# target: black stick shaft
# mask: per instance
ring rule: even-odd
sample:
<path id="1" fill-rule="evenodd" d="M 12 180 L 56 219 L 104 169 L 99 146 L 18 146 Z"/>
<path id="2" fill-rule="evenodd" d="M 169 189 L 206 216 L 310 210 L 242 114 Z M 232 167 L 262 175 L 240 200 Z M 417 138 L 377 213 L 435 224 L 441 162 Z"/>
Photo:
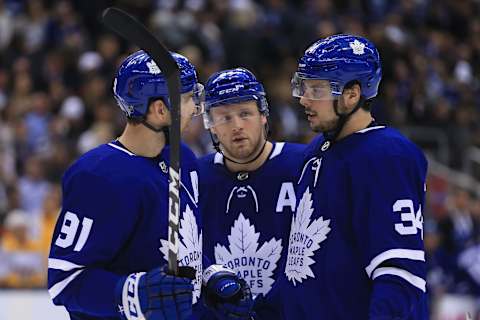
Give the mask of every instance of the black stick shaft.
<path id="1" fill-rule="evenodd" d="M 172 122 L 169 130 L 170 148 L 169 189 L 169 216 L 168 239 L 169 244 L 168 257 L 168 266 L 171 273 L 178 274 L 179 223 L 180 213 L 180 70 L 175 60 L 166 47 L 147 30 L 143 24 L 125 12 L 117 8 L 112 7 L 106 9 L 103 13 L 103 23 L 128 41 L 139 47 L 150 55 L 162 72 L 167 82 L 170 101 L 170 109 Z"/>

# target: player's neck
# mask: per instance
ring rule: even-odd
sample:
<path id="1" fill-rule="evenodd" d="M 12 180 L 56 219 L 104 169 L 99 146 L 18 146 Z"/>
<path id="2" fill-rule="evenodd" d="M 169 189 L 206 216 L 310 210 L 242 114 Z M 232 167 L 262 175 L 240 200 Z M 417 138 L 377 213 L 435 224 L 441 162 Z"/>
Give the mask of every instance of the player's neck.
<path id="1" fill-rule="evenodd" d="M 163 132 L 155 132 L 142 125 L 133 125 L 127 124 L 124 131 L 118 140 L 129 150 L 139 156 L 148 157 L 154 157 L 158 156 L 161 152 L 165 145 L 165 136 Z"/>
<path id="2" fill-rule="evenodd" d="M 362 109 L 360 109 L 351 115 L 349 119 L 345 124 L 342 130 L 336 139 L 339 140 L 356 132 L 363 129 L 367 128 L 370 123 L 374 120 L 370 112 Z"/>
<path id="3" fill-rule="evenodd" d="M 263 150 L 256 160 L 250 163 L 244 164 L 240 164 L 229 161 L 228 159 L 224 158 L 225 164 L 230 171 L 235 172 L 246 171 L 250 172 L 255 170 L 259 168 L 267 159 L 270 154 L 273 147 L 273 145 L 271 142 L 267 141 L 265 146 Z"/>

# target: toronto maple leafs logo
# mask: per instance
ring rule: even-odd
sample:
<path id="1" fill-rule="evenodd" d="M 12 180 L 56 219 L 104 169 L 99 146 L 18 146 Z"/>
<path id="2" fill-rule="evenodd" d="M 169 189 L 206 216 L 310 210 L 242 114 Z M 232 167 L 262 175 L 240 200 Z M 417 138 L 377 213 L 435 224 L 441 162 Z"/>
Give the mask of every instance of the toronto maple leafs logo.
<path id="1" fill-rule="evenodd" d="M 179 266 L 188 266 L 196 268 L 196 279 L 192 281 L 194 286 L 193 303 L 194 305 L 200 296 L 200 293 L 202 281 L 202 232 L 199 232 L 195 216 L 194 215 L 188 204 L 187 205 L 185 211 L 183 212 L 183 216 L 180 222 L 179 233 L 180 237 L 179 246 L 179 258 L 178 262 Z M 160 250 L 163 255 L 165 260 L 168 260 L 168 240 L 161 239 L 161 245 Z"/>
<path id="2" fill-rule="evenodd" d="M 149 72 L 153 74 L 160 74 L 161 72 L 161 71 L 157 65 L 152 59 L 151 61 L 146 63 L 147 67 L 149 68 Z"/>
<path id="3" fill-rule="evenodd" d="M 354 41 L 349 43 L 350 48 L 352 49 L 354 54 L 357 55 L 361 55 L 365 53 L 364 48 L 365 50 L 365 44 L 361 42 L 356 39 Z"/>
<path id="4" fill-rule="evenodd" d="M 266 242 L 257 250 L 260 233 L 256 232 L 253 224 L 240 213 L 239 216 L 232 226 L 230 235 L 228 237 L 229 245 L 229 249 L 219 243 L 215 247 L 215 255 L 216 263 L 224 265 L 234 270 L 240 276 L 247 281 L 251 288 L 252 294 L 255 296 L 261 293 L 265 295 L 271 288 L 274 282 L 273 275 L 282 251 L 282 243 L 281 239 L 277 240 L 273 238 Z"/>
<path id="5" fill-rule="evenodd" d="M 295 216 L 293 215 L 289 240 L 289 245 L 285 273 L 289 281 L 296 285 L 297 280 L 300 283 L 308 277 L 315 277 L 310 266 L 315 262 L 312 257 L 316 250 L 320 249 L 320 243 L 324 241 L 327 235 L 330 231 L 330 220 L 323 220 L 323 217 L 319 217 L 318 219 L 311 221 L 311 217 L 313 212 L 312 203 L 312 196 L 308 186 L 298 205 Z"/>

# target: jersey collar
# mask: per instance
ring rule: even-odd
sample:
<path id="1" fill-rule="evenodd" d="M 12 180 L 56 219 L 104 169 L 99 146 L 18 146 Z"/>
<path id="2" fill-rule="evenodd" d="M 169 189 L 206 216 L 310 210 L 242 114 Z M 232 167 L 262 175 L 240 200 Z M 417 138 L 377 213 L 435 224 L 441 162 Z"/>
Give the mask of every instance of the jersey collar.
<path id="1" fill-rule="evenodd" d="M 285 142 L 275 142 L 274 141 L 272 150 L 268 158 L 268 160 L 270 160 L 281 154 L 282 151 L 285 145 Z M 213 161 L 214 161 L 214 164 L 224 165 L 224 158 L 222 154 L 218 152 L 216 153 L 215 153 Z"/>

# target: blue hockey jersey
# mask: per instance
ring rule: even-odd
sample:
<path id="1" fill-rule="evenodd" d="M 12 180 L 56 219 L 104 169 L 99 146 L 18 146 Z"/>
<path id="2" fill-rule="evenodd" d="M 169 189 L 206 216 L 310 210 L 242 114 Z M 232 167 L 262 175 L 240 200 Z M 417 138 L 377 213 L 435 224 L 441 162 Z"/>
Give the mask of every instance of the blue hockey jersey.
<path id="1" fill-rule="evenodd" d="M 100 146 L 84 154 L 64 174 L 62 186 L 63 190 L 62 209 L 53 236 L 48 266 L 48 285 L 50 295 L 56 305 L 64 305 L 69 312 L 72 319 L 118 319 L 119 314 L 114 301 L 114 290 L 120 278 L 134 272 L 147 271 L 167 262 L 168 198 L 168 163 L 169 147 L 165 147 L 159 157 L 149 158 L 138 156 L 123 147 L 117 140 Z M 194 281 L 194 303 L 200 296 L 202 268 L 202 231 L 198 205 L 198 176 L 195 157 L 188 147 L 182 145 L 180 202 L 181 201 L 179 256 L 179 265 L 187 265 L 197 268 L 197 277 Z"/>
<path id="2" fill-rule="evenodd" d="M 426 319 L 426 269 L 423 242 L 423 215 L 427 162 L 421 151 L 394 129 L 378 126 L 372 126 L 344 138 L 328 147 L 321 134 L 309 145 L 306 158 L 298 181 L 297 190 L 298 205 L 291 226 L 284 276 L 271 294 L 283 297 L 279 305 L 286 319 L 358 319 Z"/>
<path id="3" fill-rule="evenodd" d="M 277 142 L 273 146 L 269 159 L 259 168 L 252 172 L 231 172 L 225 167 L 223 156 L 219 153 L 211 154 L 199 159 L 200 181 L 200 203 L 204 225 L 204 253 L 211 261 L 228 266 L 237 272 L 250 285 L 253 295 L 265 294 L 269 291 L 278 275 L 283 270 L 280 266 L 284 265 L 285 254 L 292 215 L 295 209 L 296 203 L 294 184 L 301 168 L 305 145 Z"/>

